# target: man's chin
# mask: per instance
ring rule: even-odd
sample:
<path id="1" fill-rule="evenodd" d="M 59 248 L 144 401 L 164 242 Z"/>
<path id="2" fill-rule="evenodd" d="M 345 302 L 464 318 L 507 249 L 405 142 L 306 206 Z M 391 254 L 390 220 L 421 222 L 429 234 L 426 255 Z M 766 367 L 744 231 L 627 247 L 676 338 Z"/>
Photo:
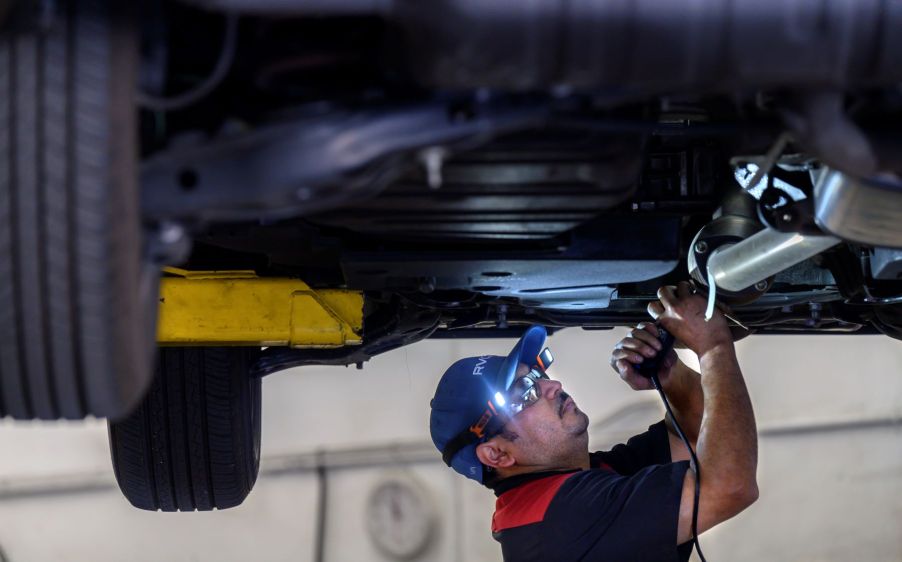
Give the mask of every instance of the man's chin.
<path id="1" fill-rule="evenodd" d="M 587 415 L 583 412 L 577 409 L 571 412 L 579 418 L 574 425 L 572 433 L 575 436 L 580 436 L 586 434 L 588 429 L 589 423 L 589 419 Z"/>

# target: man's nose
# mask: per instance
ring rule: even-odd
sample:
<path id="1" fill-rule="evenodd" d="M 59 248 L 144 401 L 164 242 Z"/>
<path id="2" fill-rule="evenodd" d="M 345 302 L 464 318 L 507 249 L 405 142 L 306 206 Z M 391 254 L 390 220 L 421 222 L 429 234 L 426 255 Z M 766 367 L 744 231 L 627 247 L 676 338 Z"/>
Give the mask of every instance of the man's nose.
<path id="1" fill-rule="evenodd" d="M 554 399 L 562 389 L 562 383 L 553 379 L 542 379 L 538 381 L 543 396 L 549 399 Z"/>

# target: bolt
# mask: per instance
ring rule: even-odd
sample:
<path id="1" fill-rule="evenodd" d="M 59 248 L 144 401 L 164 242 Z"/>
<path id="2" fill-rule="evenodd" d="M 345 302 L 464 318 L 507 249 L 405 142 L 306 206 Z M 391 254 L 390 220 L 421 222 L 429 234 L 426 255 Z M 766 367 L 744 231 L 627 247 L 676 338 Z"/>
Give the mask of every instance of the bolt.
<path id="1" fill-rule="evenodd" d="M 763 292 L 767 290 L 768 286 L 768 282 L 765 280 L 757 282 L 754 286 L 755 290 L 759 292 Z"/>
<path id="2" fill-rule="evenodd" d="M 183 239 L 185 235 L 185 231 L 183 227 L 174 223 L 164 223 L 161 227 L 159 237 L 162 242 L 168 245 L 176 243 Z"/>
<path id="3" fill-rule="evenodd" d="M 508 326 L 507 318 L 508 306 L 503 304 L 498 306 L 497 313 L 498 313 L 496 326 L 500 329 L 506 329 Z"/>
<path id="4" fill-rule="evenodd" d="M 419 156 L 421 162 L 425 168 L 427 175 L 427 183 L 430 188 L 434 190 L 439 189 L 443 183 L 442 172 L 443 163 L 447 155 L 447 150 L 441 147 L 430 147 L 421 151 Z"/>
<path id="5" fill-rule="evenodd" d="M 794 217 L 791 213 L 785 213 L 781 216 L 781 220 L 784 222 L 792 222 Z"/>
<path id="6" fill-rule="evenodd" d="M 421 280 L 418 286 L 418 290 L 422 293 L 427 294 L 434 292 L 436 285 L 436 281 L 434 277 L 430 277 Z"/>
<path id="7" fill-rule="evenodd" d="M 816 327 L 820 324 L 822 305 L 819 303 L 809 303 L 810 318 L 806 320 L 805 325 L 808 327 Z"/>
<path id="8" fill-rule="evenodd" d="M 696 243 L 695 248 L 696 253 L 702 254 L 707 253 L 708 249 L 708 244 L 704 241 L 700 241 Z"/>

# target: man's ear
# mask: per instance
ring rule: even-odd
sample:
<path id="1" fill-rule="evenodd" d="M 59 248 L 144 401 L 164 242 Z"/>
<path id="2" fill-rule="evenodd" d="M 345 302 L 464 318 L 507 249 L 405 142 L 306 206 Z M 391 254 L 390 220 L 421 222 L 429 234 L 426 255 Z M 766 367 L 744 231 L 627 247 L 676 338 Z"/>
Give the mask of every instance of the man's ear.
<path id="1" fill-rule="evenodd" d="M 493 439 L 477 446 L 476 451 L 477 456 L 481 463 L 492 468 L 508 468 L 514 465 L 516 460 L 498 440 Z"/>

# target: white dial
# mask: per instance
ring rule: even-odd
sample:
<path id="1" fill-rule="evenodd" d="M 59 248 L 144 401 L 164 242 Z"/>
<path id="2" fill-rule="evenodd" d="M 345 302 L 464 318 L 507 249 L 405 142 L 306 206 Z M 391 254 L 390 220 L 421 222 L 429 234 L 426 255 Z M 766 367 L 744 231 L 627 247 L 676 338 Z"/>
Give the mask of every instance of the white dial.
<path id="1" fill-rule="evenodd" d="M 366 510 L 367 528 L 371 539 L 382 552 L 398 560 L 409 560 L 422 552 L 430 541 L 435 525 L 435 511 L 432 503 L 424 490 L 408 477 L 396 477 L 380 483 L 374 490 L 369 499 Z"/>

